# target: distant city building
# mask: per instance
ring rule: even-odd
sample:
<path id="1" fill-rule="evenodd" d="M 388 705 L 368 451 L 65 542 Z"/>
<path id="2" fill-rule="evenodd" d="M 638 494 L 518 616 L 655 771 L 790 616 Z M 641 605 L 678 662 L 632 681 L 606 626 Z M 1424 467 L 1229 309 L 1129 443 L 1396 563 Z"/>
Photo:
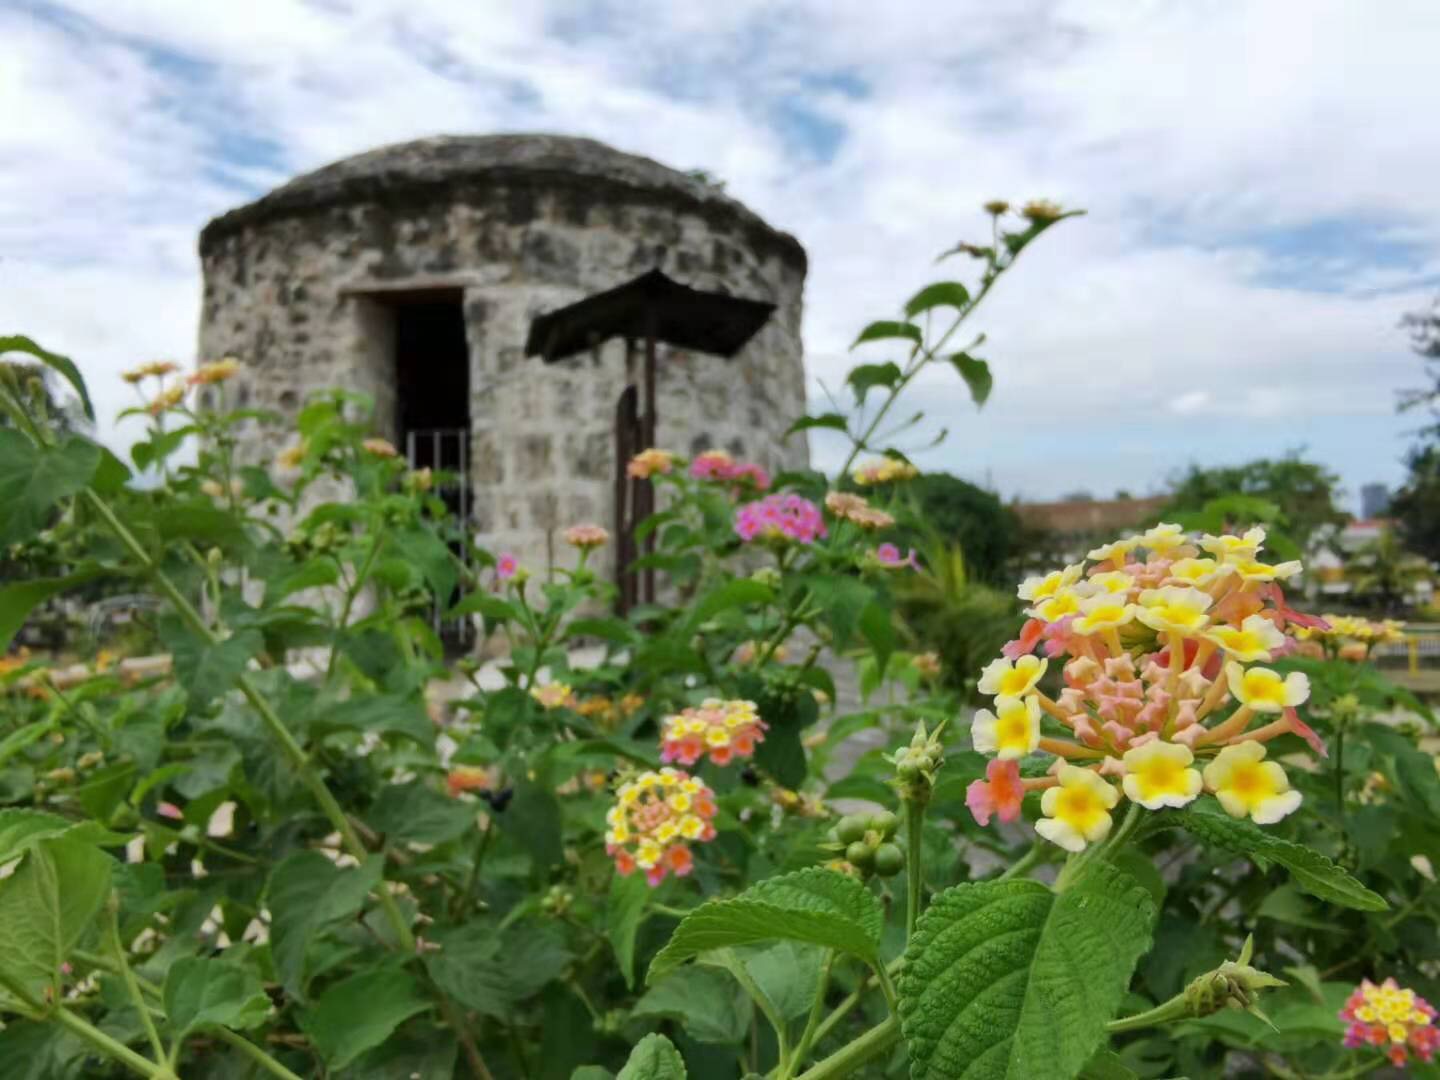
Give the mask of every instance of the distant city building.
<path id="1" fill-rule="evenodd" d="M 1361 498 L 1361 517 L 1366 520 L 1380 517 L 1388 513 L 1390 498 L 1388 489 L 1384 484 L 1373 483 L 1363 485 L 1360 492 Z"/>

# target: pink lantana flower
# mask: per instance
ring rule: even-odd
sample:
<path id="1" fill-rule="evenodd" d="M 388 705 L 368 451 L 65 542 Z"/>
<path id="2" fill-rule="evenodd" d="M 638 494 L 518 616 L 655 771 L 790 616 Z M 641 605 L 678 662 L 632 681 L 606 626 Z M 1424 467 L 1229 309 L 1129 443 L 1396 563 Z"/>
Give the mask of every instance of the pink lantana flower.
<path id="1" fill-rule="evenodd" d="M 988 825 L 992 815 L 997 816 L 1001 822 L 1013 822 L 1019 816 L 1025 791 L 1017 760 L 1004 760 L 994 759 L 987 764 L 986 779 L 973 781 L 967 788 L 966 803 L 977 823 L 983 827 Z"/>

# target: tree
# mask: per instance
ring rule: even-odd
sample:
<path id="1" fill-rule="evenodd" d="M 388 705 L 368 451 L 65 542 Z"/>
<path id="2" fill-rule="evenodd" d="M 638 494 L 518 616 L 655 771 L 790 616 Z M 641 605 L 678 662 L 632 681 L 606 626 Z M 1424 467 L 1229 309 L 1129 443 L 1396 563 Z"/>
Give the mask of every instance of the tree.
<path id="1" fill-rule="evenodd" d="M 1302 551 L 1308 549 L 1318 530 L 1325 526 L 1340 526 L 1349 517 L 1334 504 L 1340 478 L 1318 463 L 1304 461 L 1294 452 L 1280 459 L 1260 459 L 1240 465 L 1203 468 L 1192 464 L 1188 472 L 1172 482 L 1172 499 L 1160 516 L 1165 520 L 1182 515 L 1200 513 L 1219 501 L 1242 495 L 1237 506 L 1254 506 L 1248 500 L 1261 500 L 1274 506 L 1276 513 L 1271 523 L 1282 532 Z"/>
<path id="2" fill-rule="evenodd" d="M 1408 456 L 1409 476 L 1403 487 L 1392 497 L 1390 511 L 1395 519 L 1406 547 L 1432 561 L 1440 561 L 1440 443 L 1416 446 Z"/>
<path id="3" fill-rule="evenodd" d="M 911 482 L 910 488 L 918 504 L 921 525 L 907 540 L 916 546 L 929 547 L 933 540 L 941 539 L 947 544 L 957 544 L 963 552 L 968 576 L 973 582 L 992 583 L 1007 579 L 1009 567 L 1020 551 L 1022 527 L 1018 516 L 993 493 L 947 473 L 926 473 Z"/>
<path id="4" fill-rule="evenodd" d="M 1427 561 L 1407 550 L 1393 529 L 1384 529 L 1378 537 L 1357 550 L 1346 569 L 1346 575 L 1358 596 L 1372 600 L 1387 613 L 1395 611 L 1418 583 L 1430 580 L 1433 575 Z"/>
<path id="5" fill-rule="evenodd" d="M 1431 386 L 1402 393 L 1399 408 L 1403 411 L 1427 406 L 1436 420 L 1425 432 L 1431 437 L 1440 437 L 1440 297 L 1429 308 L 1423 311 L 1409 313 L 1402 318 L 1401 325 L 1410 330 L 1413 350 L 1425 360 L 1428 376 L 1432 382 Z"/>

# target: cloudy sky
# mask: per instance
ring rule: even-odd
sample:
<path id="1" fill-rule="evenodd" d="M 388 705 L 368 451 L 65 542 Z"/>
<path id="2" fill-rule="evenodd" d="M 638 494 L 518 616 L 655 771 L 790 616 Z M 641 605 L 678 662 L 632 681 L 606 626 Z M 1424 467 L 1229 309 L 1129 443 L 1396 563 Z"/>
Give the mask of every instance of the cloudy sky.
<path id="1" fill-rule="evenodd" d="M 795 233 L 811 253 L 805 329 L 810 376 L 835 380 L 859 324 L 890 315 L 912 289 L 937 275 L 932 256 L 957 240 L 983 236 L 979 204 L 991 197 L 1048 197 L 1089 211 L 1028 253 L 977 319 L 997 381 L 990 405 L 977 414 L 950 373 L 921 388 L 925 406 L 953 435 L 923 460 L 1024 497 L 1154 490 L 1187 462 L 1234 462 L 1298 449 L 1340 472 L 1352 496 L 1367 481 L 1397 482 L 1413 419 L 1394 415 L 1395 394 L 1422 374 L 1397 321 L 1440 293 L 1439 5 L 1432 0 L 1077 0 L 937 1 L 727 0 L 726 4 L 451 0 L 248 0 L 241 6 L 173 0 L 0 0 L 0 332 L 23 331 L 81 362 L 108 417 L 129 400 L 117 371 L 150 357 L 193 359 L 199 288 L 195 236 L 205 221 L 298 173 L 376 145 L 429 134 L 537 130 L 587 134 L 680 168 L 704 168 L 775 225 Z"/>

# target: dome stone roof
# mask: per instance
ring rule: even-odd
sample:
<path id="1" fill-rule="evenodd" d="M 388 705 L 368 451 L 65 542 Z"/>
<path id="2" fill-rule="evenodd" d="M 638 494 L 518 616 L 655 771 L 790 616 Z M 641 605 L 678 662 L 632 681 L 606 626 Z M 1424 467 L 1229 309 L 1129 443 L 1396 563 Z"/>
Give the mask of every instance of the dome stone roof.
<path id="1" fill-rule="evenodd" d="M 246 227 L 333 206 L 373 201 L 390 196 L 424 194 L 443 199 L 447 189 L 486 180 L 509 181 L 529 177 L 543 185 L 583 184 L 599 203 L 614 195 L 633 197 L 638 193 L 658 204 L 668 204 L 713 219 L 729 219 L 803 269 L 807 257 L 795 237 L 771 227 L 757 215 L 713 186 L 646 157 L 625 153 L 591 138 L 545 134 L 434 136 L 386 146 L 343 159 L 297 177 L 256 200 L 212 219 L 200 234 L 200 252 Z"/>

